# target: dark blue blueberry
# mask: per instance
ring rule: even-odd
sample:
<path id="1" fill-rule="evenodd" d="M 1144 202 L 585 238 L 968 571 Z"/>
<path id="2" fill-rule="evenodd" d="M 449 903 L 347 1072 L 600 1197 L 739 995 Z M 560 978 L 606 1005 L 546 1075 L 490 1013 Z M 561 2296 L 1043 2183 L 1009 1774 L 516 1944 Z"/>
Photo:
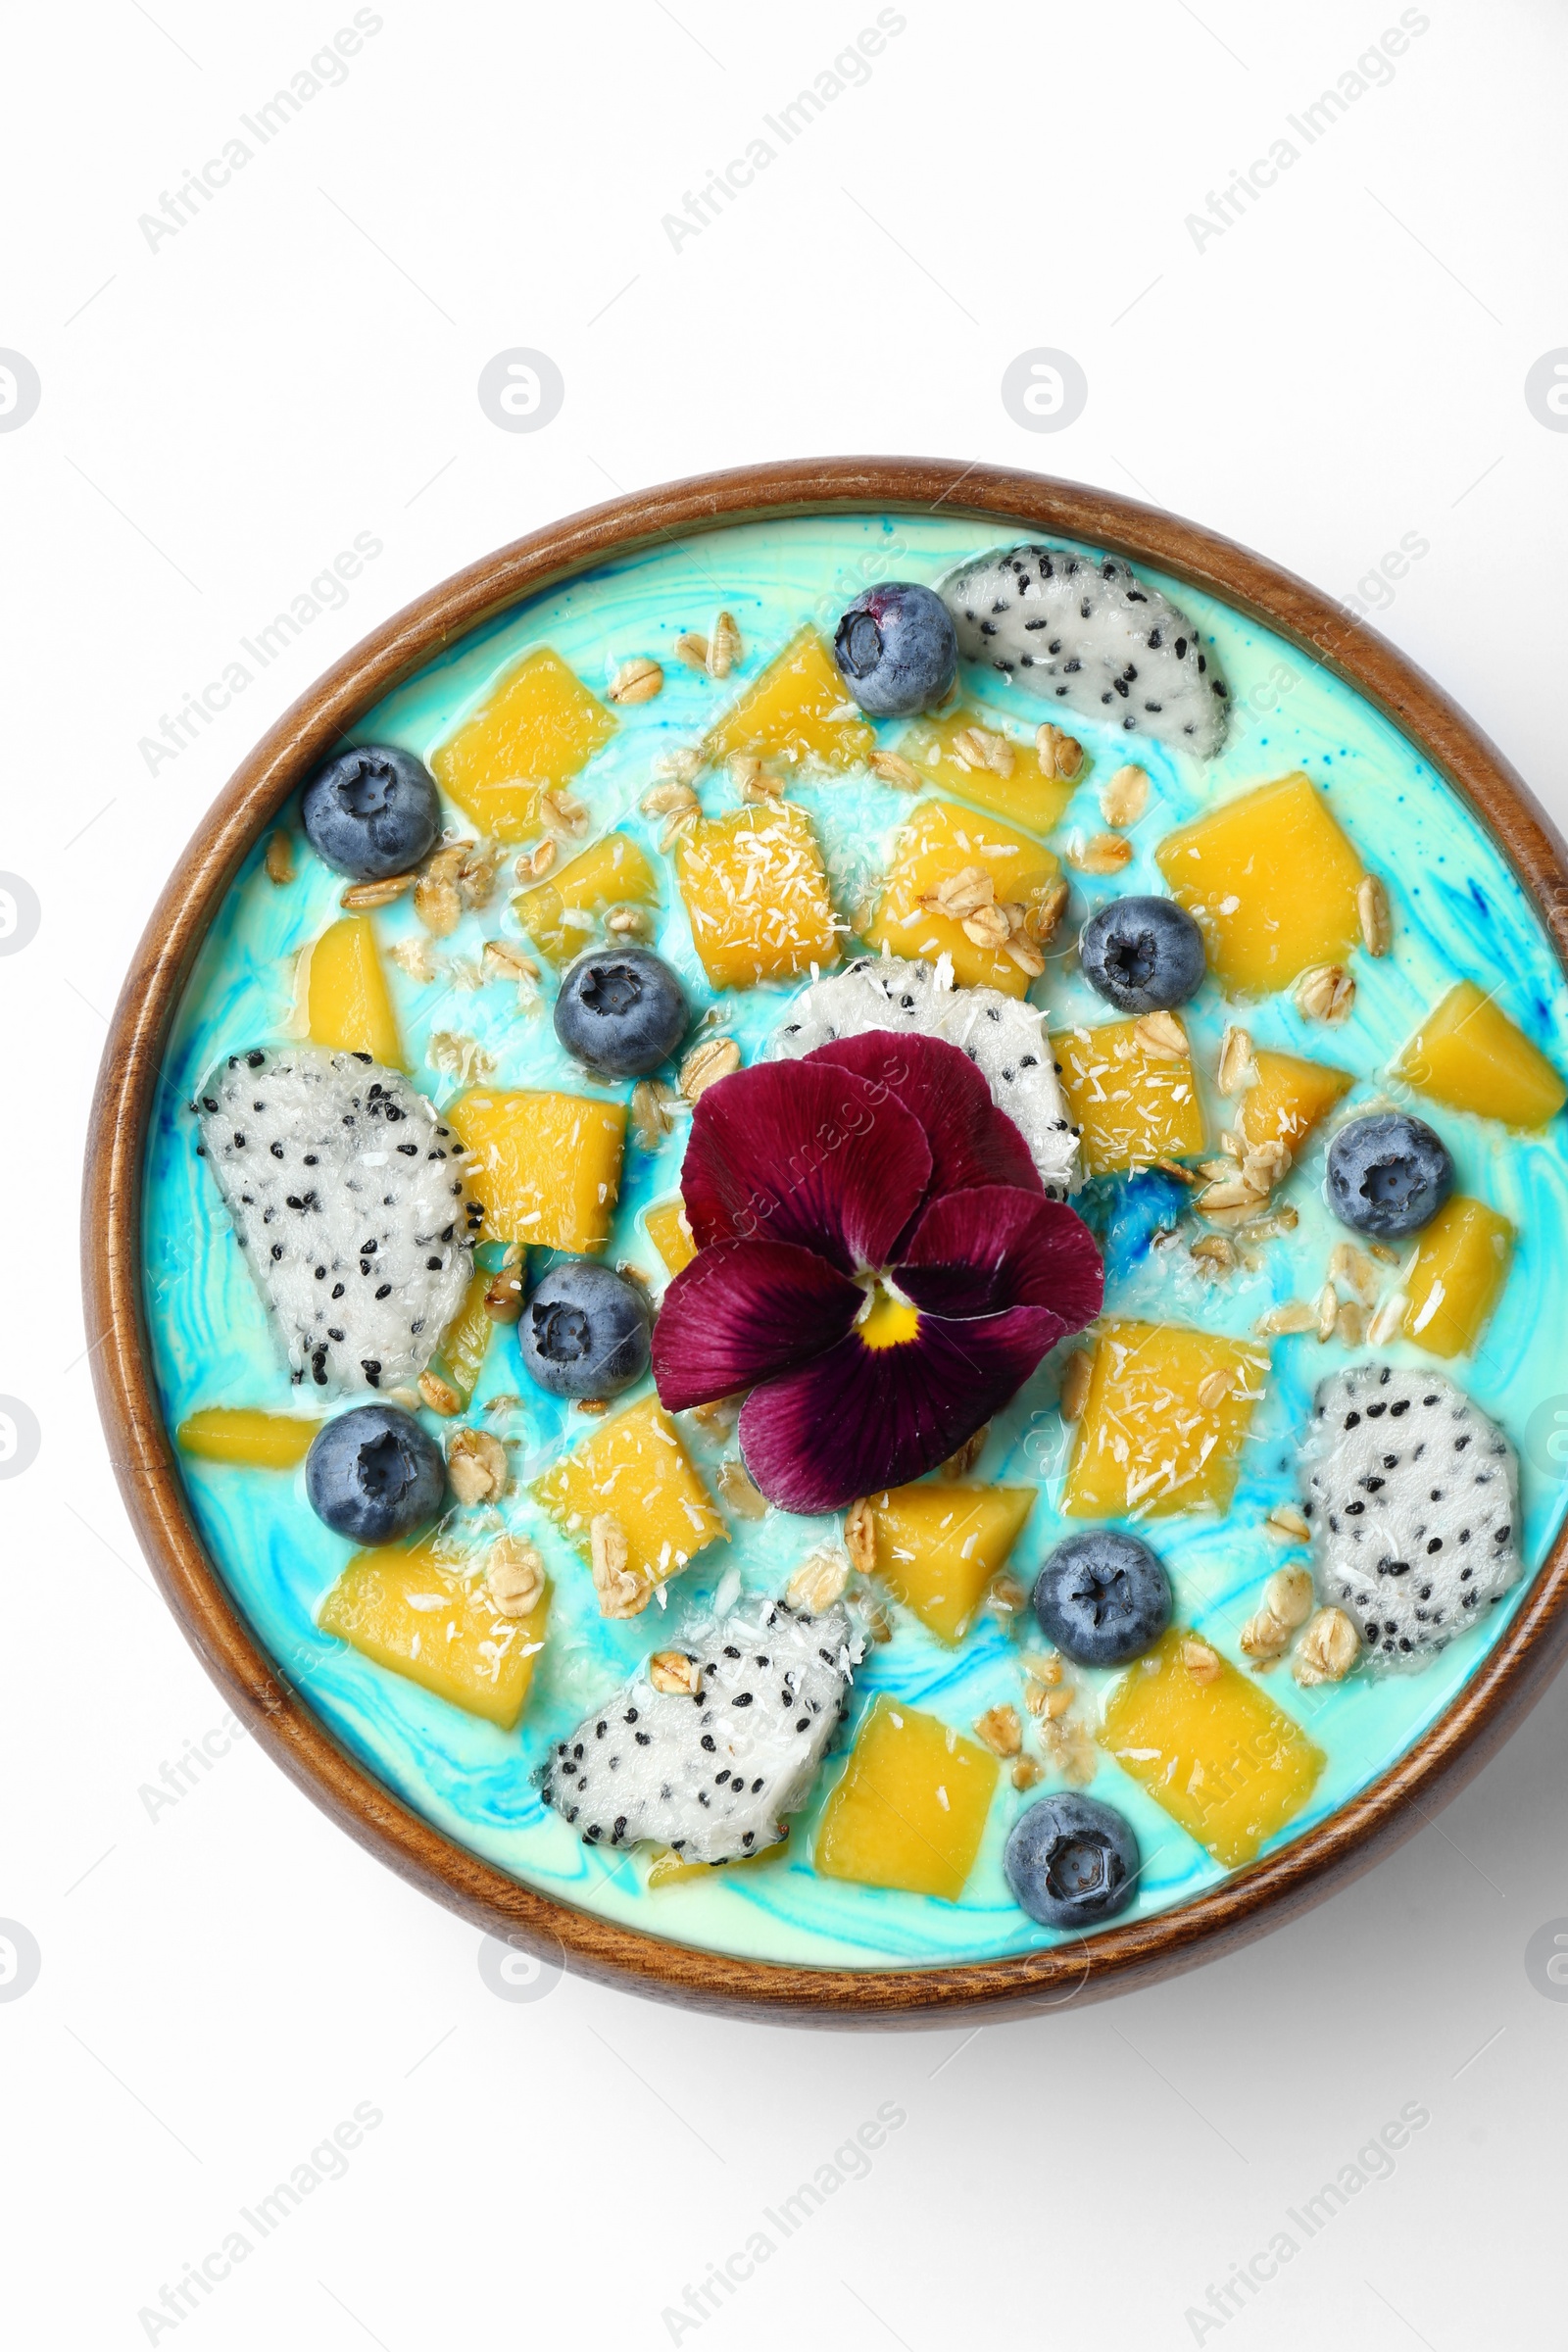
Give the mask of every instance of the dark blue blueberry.
<path id="1" fill-rule="evenodd" d="M 574 960 L 564 977 L 554 1015 L 556 1034 L 566 1051 L 599 1072 L 615 1077 L 645 1076 L 670 1057 L 683 1037 L 689 1021 L 688 1004 L 676 974 L 660 956 L 645 949 L 593 950 Z"/>
<path id="2" fill-rule="evenodd" d="M 1379 1113 L 1351 1120 L 1336 1134 L 1328 1152 L 1327 1180 L 1330 1203 L 1341 1220 L 1353 1229 L 1384 1240 L 1404 1237 L 1427 1225 L 1450 1195 L 1455 1177 L 1450 1153 L 1437 1133 L 1422 1120 L 1402 1113 Z"/>
<path id="3" fill-rule="evenodd" d="M 956 668 L 956 642 L 954 623 L 941 598 L 925 586 L 889 580 L 867 588 L 843 613 L 833 644 L 837 664 L 857 704 L 870 715 L 884 717 L 912 715 L 936 706 L 950 690 Z"/>
<path id="4" fill-rule="evenodd" d="M 409 871 L 432 850 L 442 829 L 436 783 L 416 756 L 396 747 L 362 746 L 340 755 L 311 779 L 302 797 L 302 822 L 314 849 L 330 867 L 359 881 L 380 880 Z"/>
<path id="5" fill-rule="evenodd" d="M 1169 1579 L 1159 1558 L 1139 1539 L 1117 1529 L 1096 1528 L 1068 1537 L 1046 1558 L 1035 1584 L 1033 1603 L 1040 1625 L 1056 1646 L 1074 1662 L 1088 1666 L 1115 1666 L 1138 1656 L 1152 1646 L 1170 1622 L 1173 1604 Z"/>
<path id="6" fill-rule="evenodd" d="M 1135 1834 L 1125 1818 L 1106 1803 L 1064 1790 L 1034 1802 L 1018 1817 L 1005 1842 L 1004 1870 L 1015 1899 L 1033 1919 L 1049 1927 L 1070 1930 L 1090 1927 L 1126 1909 L 1136 1894 L 1142 1860 Z"/>
<path id="7" fill-rule="evenodd" d="M 1083 973 L 1098 993 L 1123 1011 L 1137 1016 L 1177 1006 L 1193 998 L 1204 978 L 1205 955 L 1201 931 L 1189 913 L 1169 900 L 1152 896 L 1134 896 L 1108 902 L 1086 923 L 1078 943 Z"/>
<path id="8" fill-rule="evenodd" d="M 394 1405 L 379 1402 L 353 1409 L 328 1422 L 314 1441 L 306 1458 L 307 1496 L 316 1514 L 334 1532 L 365 1544 L 391 1543 L 431 1523 L 441 1511 L 445 1492 L 445 1470 L 441 1450 L 416 1420 Z"/>
<path id="9" fill-rule="evenodd" d="M 518 1324 L 519 1347 L 525 1368 L 539 1385 L 554 1395 L 575 1398 L 602 1398 L 624 1390 L 641 1377 L 650 1361 L 650 1317 L 642 1290 L 610 1268 L 591 1260 L 575 1258 L 557 1262 L 532 1293 Z"/>

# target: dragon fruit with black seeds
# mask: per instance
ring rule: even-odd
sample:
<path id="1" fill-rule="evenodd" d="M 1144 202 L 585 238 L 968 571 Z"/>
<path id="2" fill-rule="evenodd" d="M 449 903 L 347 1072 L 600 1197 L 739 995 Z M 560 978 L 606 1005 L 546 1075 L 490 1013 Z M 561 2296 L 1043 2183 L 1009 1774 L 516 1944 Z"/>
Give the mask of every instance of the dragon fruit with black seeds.
<path id="1" fill-rule="evenodd" d="M 1452 1383 L 1431 1371 L 1363 1364 L 1328 1378 L 1318 1388 L 1300 1474 L 1303 1508 L 1313 1531 L 1316 1578 L 1323 1600 L 1345 1609 L 1357 1628 L 1370 1663 L 1395 1668 L 1422 1667 L 1520 1578 L 1518 1474 L 1514 1449 L 1500 1429 Z"/>
<path id="2" fill-rule="evenodd" d="M 462 1302 L 473 1270 L 473 1239 L 484 1211 L 467 1187 L 461 1143 L 406 1075 L 359 1054 L 300 1044 L 231 1054 L 207 1077 L 196 1102 L 202 1144 L 255 1282 L 278 1329 L 294 1381 L 329 1395 L 397 1387 L 424 1370 Z"/>
<path id="3" fill-rule="evenodd" d="M 658 1653 L 552 1752 L 541 1779 L 541 1794 L 587 1844 L 625 1847 L 648 1839 L 670 1847 L 685 1861 L 716 1864 L 749 1857 L 783 1839 L 787 1816 L 806 1804 L 827 1748 L 843 1719 L 852 1671 L 862 1650 L 844 1608 L 837 1604 L 816 1615 L 798 1613 L 781 1601 L 747 1593 L 722 1615 L 698 1617 L 685 1626 L 672 1648 Z M 656 1658 L 666 1685 L 671 1662 L 681 1661 L 690 1689 L 659 1688 L 652 1677 Z"/>
<path id="4" fill-rule="evenodd" d="M 1214 654 L 1187 614 L 1117 557 L 1090 558 L 1044 544 L 1023 544 L 973 559 L 941 584 L 964 660 L 984 664 L 1043 701 L 1208 759 L 1221 750 L 1228 723 L 1228 690 Z"/>
<path id="5" fill-rule="evenodd" d="M 770 1059 L 799 1058 L 826 1044 L 877 1029 L 938 1037 L 965 1052 L 986 1080 L 997 1104 L 1020 1129 L 1049 1198 L 1066 1199 L 1079 1182 L 1076 1134 L 1069 1120 L 1040 1010 L 986 987 L 954 988 L 951 962 L 861 956 L 845 969 L 808 985 L 791 1004 L 786 1021 L 773 1033 L 767 1049 Z"/>

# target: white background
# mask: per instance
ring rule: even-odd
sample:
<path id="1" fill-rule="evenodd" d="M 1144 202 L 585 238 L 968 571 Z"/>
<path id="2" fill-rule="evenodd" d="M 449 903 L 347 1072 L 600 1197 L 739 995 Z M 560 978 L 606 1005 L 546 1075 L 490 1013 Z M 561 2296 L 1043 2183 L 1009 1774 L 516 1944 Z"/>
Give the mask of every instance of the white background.
<path id="1" fill-rule="evenodd" d="M 0 2296 L 6 2340 L 31 2348 L 514 2345 L 1053 2347 L 1561 2345 L 1560 2118 L 1568 2014 L 1526 1943 L 1567 1909 L 1564 1683 L 1469 1791 L 1366 1881 L 1244 1954 L 1137 1998 L 974 2034 L 825 2035 L 708 2021 L 573 1982 L 508 2003 L 480 1979 L 477 1936 L 360 1853 L 247 1742 L 153 1818 L 140 1791 L 224 1713 L 155 1592 L 125 1523 L 95 1420 L 74 1274 L 77 1163 L 106 1018 L 156 891 L 230 768 L 311 678 L 394 609 L 482 551 L 620 489 L 760 457 L 880 450 L 1002 461 L 1136 492 L 1236 536 L 1346 598 L 1409 532 L 1430 540 L 1379 622 L 1490 730 L 1560 817 L 1568 812 L 1561 716 L 1564 439 L 1526 407 L 1526 371 L 1567 339 L 1559 163 L 1568 24 L 1552 0 L 1431 0 L 1429 30 L 1242 219 L 1199 246 L 1187 222 L 1399 19 L 1394 0 L 1121 0 L 1120 6 L 906 4 L 906 29 L 717 220 L 674 249 L 662 222 L 876 17 L 869 0 L 793 0 L 788 10 L 625 0 L 580 9 L 391 1 L 353 64 L 179 231 L 150 247 L 139 221 L 352 18 L 344 0 L 224 9 L 212 0 L 98 0 L 11 18 L 0 339 L 39 370 L 38 413 L 0 440 L 6 710 L 0 862 L 38 894 L 38 936 L 0 963 L 0 1071 L 7 1113 L 0 1386 L 38 1417 L 38 1458 L 0 1486 L 0 1912 L 38 1940 L 38 1982 L 0 2007 Z M 385 552 L 193 745 L 150 773 L 141 742 L 362 531 Z M 349 2161 L 178 2324 L 138 2318 L 362 2101 L 383 2116 Z M 664 2315 L 885 2102 L 906 2122 L 727 2303 L 682 2329 Z M 1090 384 L 1084 415 L 1055 436 L 1022 430 L 998 396 L 1006 363 L 1042 344 L 1074 354 Z M 497 430 L 474 392 L 484 362 L 520 344 L 560 364 L 565 405 L 542 432 Z M 1287 2219 L 1409 2102 L 1431 2121 L 1310 2242 Z M 1205 2294 L 1285 2228 L 1301 2250 L 1223 2321 Z"/>

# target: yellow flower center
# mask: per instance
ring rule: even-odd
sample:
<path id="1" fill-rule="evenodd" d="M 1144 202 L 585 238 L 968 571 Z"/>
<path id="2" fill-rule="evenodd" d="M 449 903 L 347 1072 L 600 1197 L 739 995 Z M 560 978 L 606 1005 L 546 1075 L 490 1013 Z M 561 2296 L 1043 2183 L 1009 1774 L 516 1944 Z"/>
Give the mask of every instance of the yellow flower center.
<path id="1" fill-rule="evenodd" d="M 856 1327 L 862 1344 L 871 1349 L 883 1349 L 905 1344 L 915 1338 L 920 1318 L 916 1308 L 906 1300 L 893 1295 L 884 1280 L 878 1278 L 868 1286 L 867 1300 Z"/>

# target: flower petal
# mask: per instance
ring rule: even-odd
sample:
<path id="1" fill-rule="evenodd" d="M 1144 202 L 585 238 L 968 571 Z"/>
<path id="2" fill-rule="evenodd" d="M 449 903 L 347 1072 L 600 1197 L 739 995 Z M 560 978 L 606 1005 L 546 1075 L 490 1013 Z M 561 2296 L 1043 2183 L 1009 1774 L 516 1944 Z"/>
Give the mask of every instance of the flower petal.
<path id="1" fill-rule="evenodd" d="M 1081 1329 L 1101 1311 L 1104 1267 L 1091 1232 L 1071 1208 L 1034 1194 L 993 1185 L 957 1192 L 933 1200 L 920 1214 L 895 1276 L 899 1290 L 926 1313 L 957 1318 L 989 1316 L 1013 1305 L 1047 1306 L 1059 1316 L 1067 1333 Z"/>
<path id="2" fill-rule="evenodd" d="M 870 1350 L 854 1332 L 815 1360 L 753 1390 L 740 1414 L 739 1439 L 746 1467 L 762 1494 L 780 1509 L 808 1514 L 842 1508 L 862 1494 L 909 1481 L 936 1467 L 1009 1399 L 1063 1333 L 1062 1319 L 1049 1308 L 1036 1305 L 962 1323 L 923 1315 L 915 1338 L 900 1346 Z"/>
<path id="3" fill-rule="evenodd" d="M 716 1243 L 763 1238 L 815 1250 L 844 1273 L 882 1265 L 928 1190 L 933 1156 L 916 1116 L 853 1071 L 806 1060 L 756 1064 L 705 1089 L 696 1105 L 680 1182 L 688 1219 L 700 1251 Z"/>
<path id="4" fill-rule="evenodd" d="M 864 1301 L 864 1292 L 809 1250 L 769 1240 L 723 1243 L 705 1248 L 668 1285 L 656 1323 L 653 1344 L 653 1365 L 661 1402 L 673 1411 L 722 1397 L 790 1370 L 832 1348 L 849 1331 Z"/>
<path id="5" fill-rule="evenodd" d="M 962 1051 L 942 1039 L 873 1030 L 819 1048 L 801 1058 L 807 1066 L 826 1063 L 851 1070 L 888 1093 L 918 1119 L 933 1155 L 933 1174 L 927 1191 L 934 1197 L 962 1187 L 1007 1184 L 1038 1195 L 1044 1190 L 1031 1153 L 1017 1126 L 996 1103 L 986 1080 Z"/>

